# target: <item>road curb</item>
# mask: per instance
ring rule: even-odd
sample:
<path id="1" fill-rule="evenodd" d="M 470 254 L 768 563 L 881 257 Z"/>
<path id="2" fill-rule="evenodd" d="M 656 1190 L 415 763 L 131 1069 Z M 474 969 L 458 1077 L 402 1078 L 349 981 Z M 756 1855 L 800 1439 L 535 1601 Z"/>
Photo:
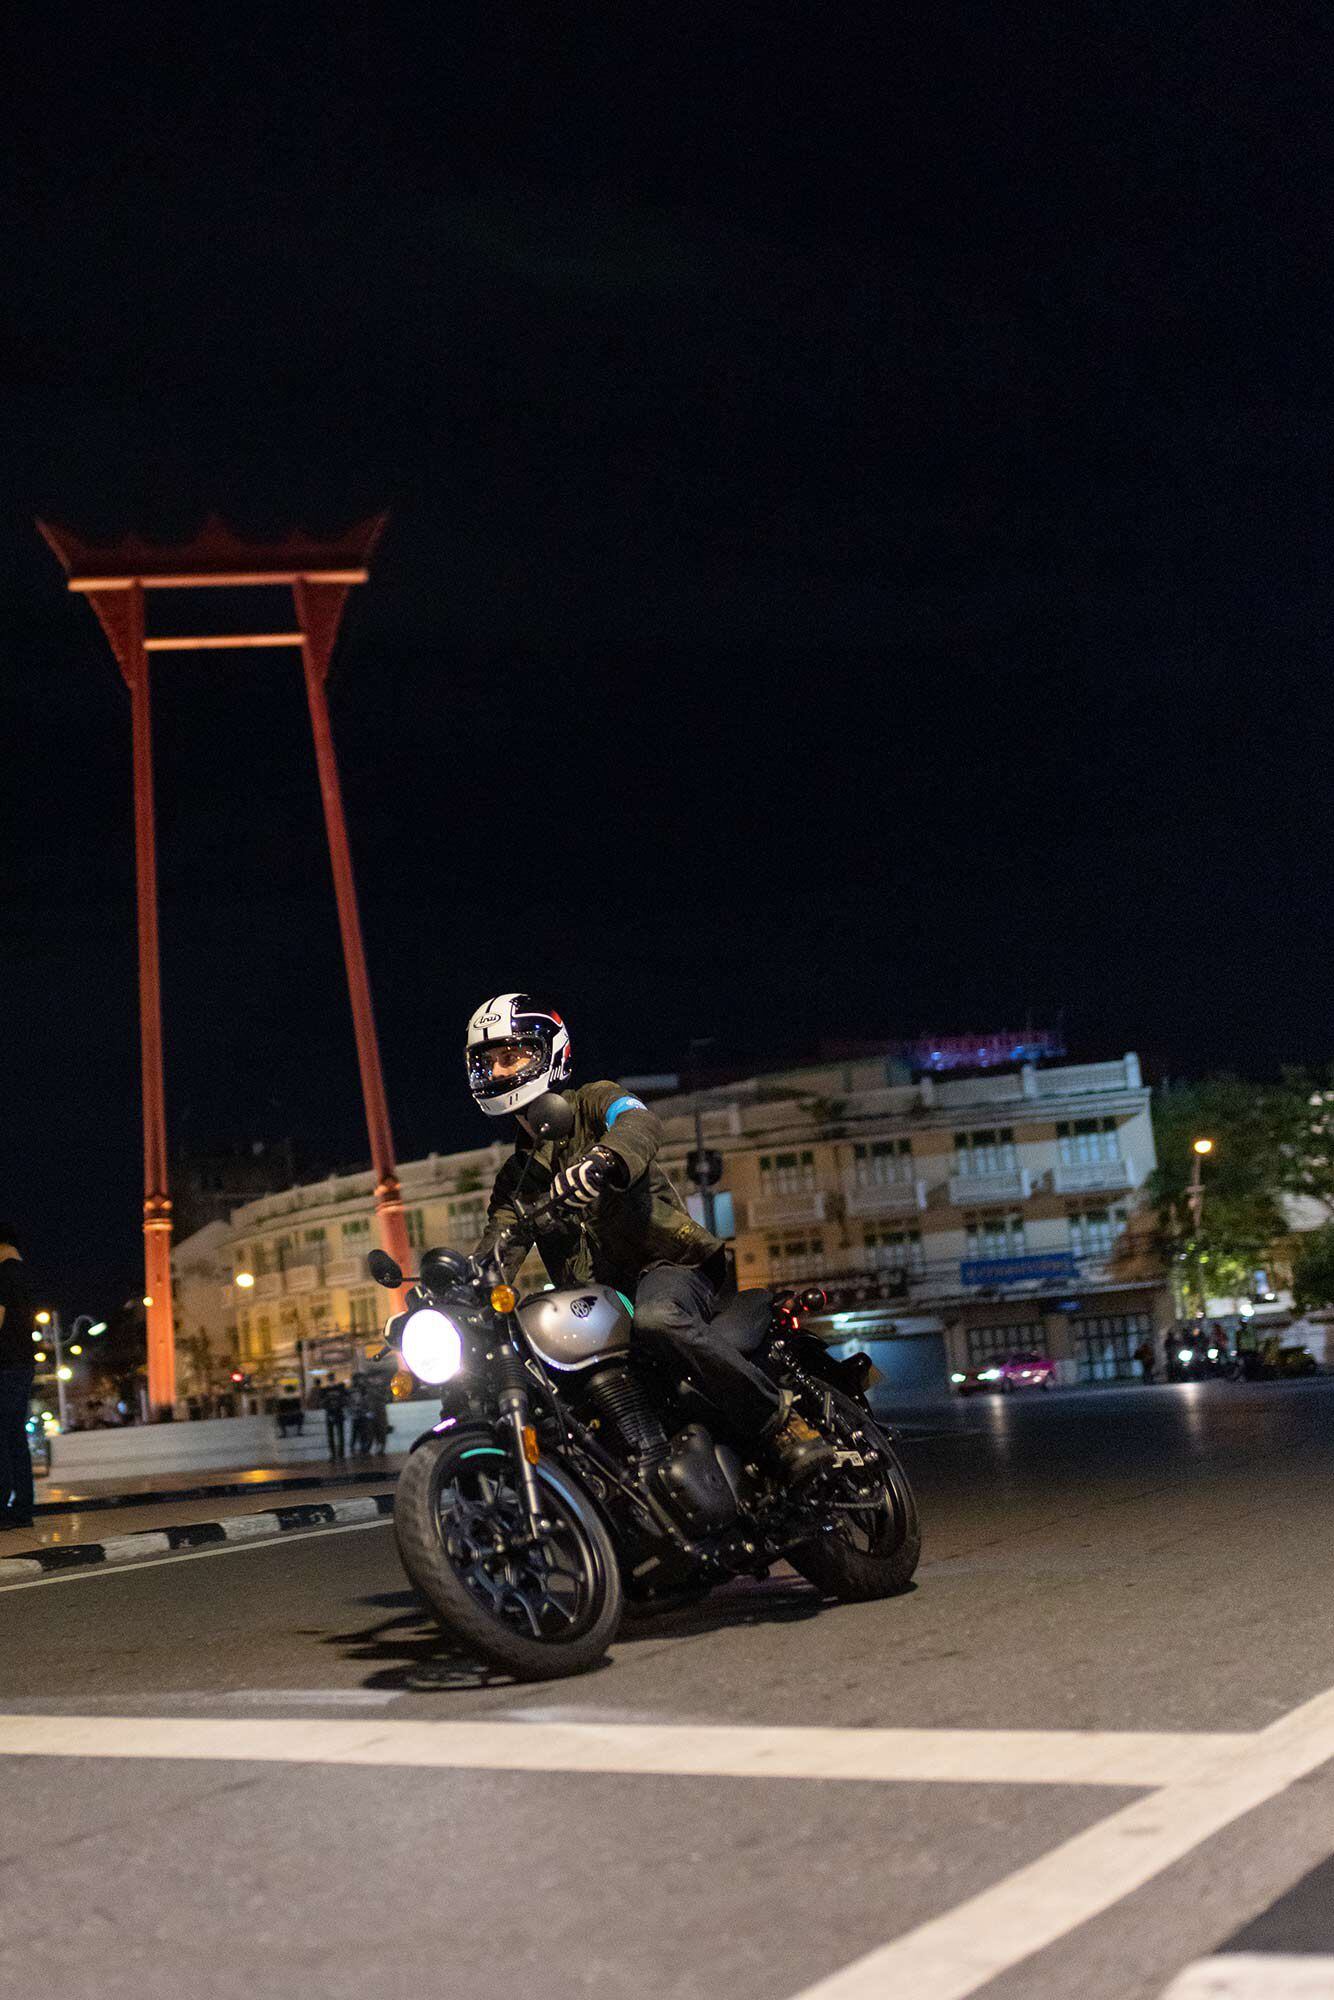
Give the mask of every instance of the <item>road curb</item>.
<path id="1" fill-rule="evenodd" d="M 379 1468 L 345 1473 L 294 1474 L 266 1480 L 261 1487 L 224 1471 L 216 1478 L 185 1487 L 137 1492 L 92 1493 L 54 1502 L 38 1498 L 32 1512 L 39 1517 L 169 1504 L 260 1493 L 277 1494 L 292 1491 L 313 1491 L 325 1487 L 371 1484 L 388 1476 L 393 1469 Z"/>
<path id="2" fill-rule="evenodd" d="M 305 1529 L 370 1521 L 393 1514 L 392 1491 L 333 1502 L 311 1503 L 221 1519 L 114 1536 L 100 1542 L 52 1546 L 0 1558 L 0 1585 L 32 1580 L 47 1574 L 89 1567 L 122 1566 L 169 1553 L 228 1543 L 247 1543 Z"/>

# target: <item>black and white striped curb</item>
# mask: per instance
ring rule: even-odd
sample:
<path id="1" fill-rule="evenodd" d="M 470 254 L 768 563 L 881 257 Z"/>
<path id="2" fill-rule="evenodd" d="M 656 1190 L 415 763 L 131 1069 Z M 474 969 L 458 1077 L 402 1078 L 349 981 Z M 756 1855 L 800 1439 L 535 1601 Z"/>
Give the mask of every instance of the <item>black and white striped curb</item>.
<path id="1" fill-rule="evenodd" d="M 217 1521 L 182 1525 L 115 1536 L 101 1542 L 49 1546 L 0 1558 L 0 1585 L 29 1581 L 46 1574 L 86 1567 L 130 1564 L 170 1553 L 226 1543 L 247 1543 L 298 1530 L 371 1521 L 392 1515 L 393 1492 L 322 1503 L 311 1503 L 231 1517 Z"/>

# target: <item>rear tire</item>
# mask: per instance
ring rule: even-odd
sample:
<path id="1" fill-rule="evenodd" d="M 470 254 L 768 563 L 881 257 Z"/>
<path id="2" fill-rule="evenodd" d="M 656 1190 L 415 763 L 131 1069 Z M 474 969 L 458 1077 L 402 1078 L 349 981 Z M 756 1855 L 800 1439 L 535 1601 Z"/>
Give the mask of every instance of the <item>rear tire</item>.
<path id="1" fill-rule="evenodd" d="M 393 1521 L 400 1555 L 409 1579 L 440 1624 L 467 1653 L 524 1681 L 556 1679 L 585 1671 L 598 1663 L 616 1637 L 623 1611 L 623 1594 L 614 1545 L 595 1505 L 569 1471 L 553 1459 L 542 1458 L 535 1467 L 546 1512 L 557 1526 L 552 1538 L 526 1558 L 484 1550 L 488 1522 L 513 1523 L 519 1514 L 511 1456 L 486 1432 L 471 1430 L 432 1440 L 413 1453 L 397 1484 Z"/>
<path id="2" fill-rule="evenodd" d="M 921 1534 L 916 1500 L 896 1449 L 863 1408 L 839 1391 L 832 1391 L 840 1428 L 859 1429 L 872 1435 L 884 1467 L 884 1502 L 878 1509 L 836 1516 L 839 1527 L 792 1552 L 789 1559 L 794 1567 L 825 1594 L 843 1602 L 865 1602 L 898 1594 L 908 1588 L 920 1560 Z"/>

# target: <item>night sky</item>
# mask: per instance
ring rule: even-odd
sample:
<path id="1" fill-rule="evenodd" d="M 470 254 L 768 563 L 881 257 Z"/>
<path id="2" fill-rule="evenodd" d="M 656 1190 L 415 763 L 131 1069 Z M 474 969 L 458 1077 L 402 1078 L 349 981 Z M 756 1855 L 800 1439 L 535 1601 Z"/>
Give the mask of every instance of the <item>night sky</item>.
<path id="1" fill-rule="evenodd" d="M 5 10 L 6 386 L 3 408 L 0 856 L 5 891 L 0 1207 L 70 1311 L 139 1287 L 141 1175 L 128 700 L 96 622 L 31 526 L 37 513 L 96 535 L 189 533 L 211 508 L 251 534 L 392 514 L 368 587 L 354 592 L 329 687 L 399 1157 L 493 1138 L 462 1086 L 463 1021 L 490 990 L 528 987 L 567 1014 L 582 1076 L 677 1068 L 691 1035 L 763 1065 L 838 1040 L 1063 1020 L 1076 1055 L 1141 1051 L 1155 1076 L 1330 1057 L 1332 449 L 1330 222 L 1334 39 L 1327 8 L 1170 5 L 640 8 L 93 8 L 55 0 Z M 159 658 L 154 683 L 169 1137 L 174 1145 L 293 1135 L 313 1160 L 352 1166 L 368 1151 L 304 697 L 294 654 Z M 157 596 L 152 630 L 207 629 L 205 600 Z"/>

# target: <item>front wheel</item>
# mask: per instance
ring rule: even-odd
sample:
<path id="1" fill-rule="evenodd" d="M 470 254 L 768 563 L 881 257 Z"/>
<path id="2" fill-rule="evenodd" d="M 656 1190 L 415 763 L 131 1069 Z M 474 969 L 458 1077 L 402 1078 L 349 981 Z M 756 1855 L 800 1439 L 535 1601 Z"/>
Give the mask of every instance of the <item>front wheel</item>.
<path id="1" fill-rule="evenodd" d="M 833 1527 L 819 1538 L 794 1549 L 789 1558 L 794 1568 L 829 1596 L 843 1602 L 863 1602 L 895 1595 L 908 1588 L 920 1560 L 921 1534 L 917 1506 L 908 1477 L 894 1446 L 861 1406 L 839 1391 L 832 1391 L 839 1445 L 856 1445 L 858 1436 L 874 1445 L 881 1469 L 874 1496 L 860 1479 L 854 1494 L 852 1471 L 836 1476 L 838 1511 L 832 1514 Z M 850 1503 L 865 1494 L 865 1507 Z"/>
<path id="2" fill-rule="evenodd" d="M 400 1555 L 411 1582 L 442 1626 L 467 1652 L 523 1681 L 560 1678 L 587 1670 L 603 1656 L 617 1634 L 624 1604 L 614 1545 L 594 1504 L 566 1468 L 550 1457 L 539 1460 L 536 1471 L 549 1532 L 536 1542 L 529 1540 L 515 1469 L 508 1452 L 486 1432 L 471 1430 L 431 1440 L 412 1454 L 395 1493 L 394 1524 Z"/>

